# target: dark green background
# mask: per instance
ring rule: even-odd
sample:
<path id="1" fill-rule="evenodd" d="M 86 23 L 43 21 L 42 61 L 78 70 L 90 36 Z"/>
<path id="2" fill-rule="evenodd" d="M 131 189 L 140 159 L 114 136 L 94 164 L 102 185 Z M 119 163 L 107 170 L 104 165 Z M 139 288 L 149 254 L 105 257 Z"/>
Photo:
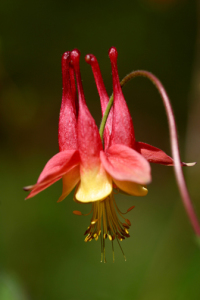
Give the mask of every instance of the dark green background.
<path id="1" fill-rule="evenodd" d="M 152 166 L 153 181 L 149 188 L 149 194 L 143 198 L 129 197 L 122 195 L 116 197 L 120 209 L 124 211 L 132 205 L 137 206 L 128 216 L 132 223 L 130 233 L 132 237 L 121 243 L 127 258 L 126 263 L 116 243 L 115 247 L 116 263 L 112 263 L 111 245 L 108 240 L 106 247 L 108 264 L 100 263 L 100 242 L 83 243 L 83 234 L 90 221 L 90 217 L 80 217 L 72 214 L 72 210 L 90 211 L 90 205 L 83 205 L 73 202 L 73 193 L 66 200 L 58 204 L 56 202 L 61 193 L 61 182 L 57 183 L 32 199 L 24 201 L 26 194 L 22 190 L 23 186 L 35 183 L 44 165 L 58 150 L 57 136 L 59 111 L 62 93 L 61 58 L 63 52 L 77 48 L 82 52 L 81 65 L 82 77 L 87 103 L 98 125 L 101 119 L 99 100 L 90 66 L 85 63 L 84 56 L 88 53 L 94 53 L 98 59 L 108 93 L 112 94 L 112 81 L 108 50 L 112 45 L 118 48 L 118 66 L 121 79 L 132 70 L 145 69 L 152 72 L 160 78 L 167 90 L 173 106 L 177 122 L 182 160 L 195 161 L 198 157 L 191 157 L 186 139 L 189 116 L 192 118 L 191 106 L 194 105 L 191 93 L 196 56 L 197 25 L 198 17 L 197 1 L 190 0 L 164 1 L 159 0 L 89 1 L 49 1 L 1 0 L 0 5 L 0 152 L 1 156 L 0 207 L 0 300 L 54 300 L 116 299 L 155 300 L 198 300 L 200 296 L 200 251 L 195 243 L 192 229 L 181 202 L 172 167 Z M 163 106 L 156 89 L 146 79 L 136 78 L 124 88 L 124 94 L 132 115 L 137 139 L 161 148 L 170 154 L 168 127 Z M 200 217 L 199 190 L 199 181 L 200 171 L 197 165 L 195 170 L 184 169 L 189 189 L 197 212 Z"/>

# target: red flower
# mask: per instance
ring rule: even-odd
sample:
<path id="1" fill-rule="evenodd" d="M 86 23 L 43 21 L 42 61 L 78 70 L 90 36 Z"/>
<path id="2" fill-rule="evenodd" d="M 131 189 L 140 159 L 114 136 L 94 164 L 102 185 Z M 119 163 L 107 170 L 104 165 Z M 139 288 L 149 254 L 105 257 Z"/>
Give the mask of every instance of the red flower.
<path id="1" fill-rule="evenodd" d="M 35 185 L 26 187 L 25 190 L 31 191 L 26 199 L 31 198 L 55 182 L 62 178 L 63 182 L 63 190 L 58 202 L 63 200 L 73 189 L 76 185 L 74 200 L 85 203 L 92 202 L 92 208 L 93 214 L 91 223 L 86 232 L 87 236 L 85 241 L 89 241 L 94 238 L 97 239 L 103 229 L 103 247 L 102 254 L 105 258 L 104 239 L 108 236 L 110 240 L 114 240 L 115 237 L 120 240 L 129 237 L 128 229 L 130 225 L 130 221 L 125 219 L 126 223 L 122 223 L 117 216 L 116 211 L 123 217 L 114 200 L 113 193 L 113 186 L 119 190 L 131 195 L 138 196 L 145 196 L 148 191 L 145 185 L 151 182 L 150 166 L 149 162 L 157 163 L 167 165 L 173 165 L 173 159 L 160 149 L 144 143 L 135 141 L 134 129 L 130 113 L 123 95 L 120 84 L 117 67 L 117 51 L 113 46 L 109 51 L 109 55 L 111 63 L 113 83 L 114 103 L 107 120 L 104 132 L 104 149 L 97 126 L 87 107 L 82 86 L 79 63 L 80 56 L 80 52 L 76 49 L 71 52 L 65 52 L 62 58 L 63 91 L 59 122 L 59 148 L 60 152 L 51 158 L 47 163 L 39 177 Z M 86 62 L 91 65 L 99 94 L 101 103 L 102 115 L 104 115 L 109 99 L 102 78 L 99 66 L 95 56 L 90 54 L 86 56 Z M 78 103 L 76 97 L 76 93 L 74 73 L 75 73 L 78 92 Z M 80 211 L 73 212 L 80 215 Z"/>
<path id="2" fill-rule="evenodd" d="M 60 152 L 50 159 L 43 170 L 36 184 L 25 189 L 32 191 L 27 198 L 32 197 L 59 179 L 63 178 L 63 192 L 58 201 L 62 200 L 69 194 L 76 184 L 80 181 L 75 192 L 75 200 L 82 202 L 92 202 L 104 199 L 112 193 L 112 179 L 118 188 L 132 195 L 142 196 L 147 194 L 147 189 L 143 186 L 151 182 L 150 170 L 150 166 L 143 156 L 133 149 L 135 144 L 132 121 L 129 112 L 122 94 L 115 64 L 111 54 L 110 56 L 112 64 L 113 75 L 114 95 L 115 95 L 113 120 L 109 119 L 105 133 L 105 140 L 106 152 L 104 152 L 98 129 L 87 107 L 84 96 L 81 79 L 79 65 L 80 54 L 78 50 L 73 50 L 70 55 L 69 51 L 63 55 L 62 65 L 63 77 L 63 93 L 59 124 L 59 144 Z M 70 57 L 76 76 L 79 100 L 78 119 L 76 118 L 77 110 L 75 103 L 74 80 L 73 71 L 70 65 Z M 108 98 L 103 102 L 101 92 L 101 98 L 102 110 L 106 109 L 104 103 L 108 102 Z M 111 132 L 111 122 L 113 123 Z M 121 118 L 123 113 L 123 121 Z"/>

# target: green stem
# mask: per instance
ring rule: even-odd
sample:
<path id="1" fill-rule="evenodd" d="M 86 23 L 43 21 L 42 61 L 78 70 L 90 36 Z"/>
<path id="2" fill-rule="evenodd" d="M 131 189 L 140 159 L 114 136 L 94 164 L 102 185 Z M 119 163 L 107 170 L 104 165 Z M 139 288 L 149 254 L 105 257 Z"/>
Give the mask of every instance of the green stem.
<path id="1" fill-rule="evenodd" d="M 111 108 L 113 104 L 113 98 L 114 100 L 113 93 L 110 98 L 104 114 L 102 119 L 99 131 L 100 136 L 102 141 L 103 141 L 103 134 L 105 127 L 108 116 Z"/>

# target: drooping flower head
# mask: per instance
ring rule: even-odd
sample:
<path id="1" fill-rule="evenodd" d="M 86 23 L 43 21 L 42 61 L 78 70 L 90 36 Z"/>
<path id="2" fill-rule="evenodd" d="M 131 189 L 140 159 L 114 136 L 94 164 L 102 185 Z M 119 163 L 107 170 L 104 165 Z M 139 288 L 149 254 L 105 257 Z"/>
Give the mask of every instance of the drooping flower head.
<path id="1" fill-rule="evenodd" d="M 129 220 L 125 219 L 116 204 L 113 193 L 113 188 L 134 196 L 145 196 L 148 191 L 146 187 L 151 181 L 151 171 L 149 162 L 169 165 L 173 165 L 173 159 L 159 149 L 150 145 L 135 141 L 134 129 L 131 116 L 122 92 L 118 74 L 117 63 L 117 50 L 113 46 L 109 51 L 109 56 L 111 63 L 113 85 L 114 103 L 108 116 L 106 113 L 109 100 L 103 81 L 98 63 L 96 57 L 91 54 L 86 55 L 85 60 L 91 66 L 99 94 L 103 119 L 106 115 L 106 122 L 102 141 L 96 124 L 87 106 L 82 85 L 79 62 L 80 58 L 80 53 L 77 49 L 63 54 L 62 61 L 63 90 L 59 121 L 59 130 L 58 139 L 60 152 L 53 156 L 46 164 L 35 185 L 26 187 L 30 193 L 26 199 L 31 198 L 61 178 L 63 182 L 63 187 L 62 194 L 58 200 L 59 202 L 66 198 L 75 186 L 74 200 L 83 203 L 92 203 L 92 218 L 89 226 L 85 233 L 87 235 L 85 241 L 97 240 L 100 235 L 102 243 L 102 260 L 105 259 L 105 239 L 121 241 L 125 238 L 130 236 L 128 230 L 131 224 Z M 74 211 L 74 214 L 81 215 L 80 211 Z M 132 206 L 127 212 L 131 210 L 135 206 Z M 123 223 L 120 218 L 124 218 Z"/>

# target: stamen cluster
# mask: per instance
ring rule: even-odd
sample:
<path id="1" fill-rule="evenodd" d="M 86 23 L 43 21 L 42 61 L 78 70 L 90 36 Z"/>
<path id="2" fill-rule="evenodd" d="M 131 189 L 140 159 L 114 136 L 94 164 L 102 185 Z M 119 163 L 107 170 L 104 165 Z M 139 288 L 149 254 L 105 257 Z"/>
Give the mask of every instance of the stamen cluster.
<path id="1" fill-rule="evenodd" d="M 126 213 L 122 213 L 119 209 L 115 201 L 113 194 L 112 194 L 107 197 L 107 199 L 103 201 L 98 201 L 92 204 L 92 217 L 90 225 L 85 232 L 84 235 L 86 235 L 85 242 L 91 241 L 94 239 L 97 241 L 100 235 L 101 243 L 101 261 L 106 261 L 105 250 L 105 241 L 107 238 L 112 241 L 113 259 L 114 262 L 114 248 L 113 241 L 116 239 L 121 249 L 125 259 L 126 260 L 125 256 L 121 247 L 118 241 L 122 241 L 126 238 L 130 237 L 129 233 L 129 229 L 131 225 L 130 221 L 122 215 L 125 214 L 134 208 L 134 206 L 128 209 Z M 125 221 L 124 223 L 121 222 L 118 215 L 122 217 Z M 74 213 L 77 214 L 77 212 Z"/>

